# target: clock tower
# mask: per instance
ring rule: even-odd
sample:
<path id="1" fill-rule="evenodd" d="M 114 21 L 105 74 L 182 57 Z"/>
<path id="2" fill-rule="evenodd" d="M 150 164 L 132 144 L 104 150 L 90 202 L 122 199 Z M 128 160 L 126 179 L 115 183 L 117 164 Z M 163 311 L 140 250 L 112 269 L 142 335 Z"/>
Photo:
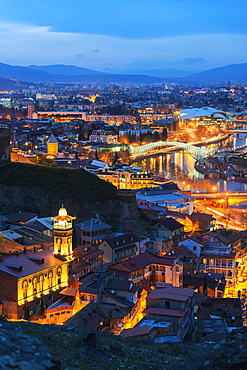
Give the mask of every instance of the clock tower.
<path id="1" fill-rule="evenodd" d="M 66 258 L 68 261 L 72 260 L 72 237 L 73 233 L 72 220 L 76 218 L 71 216 L 67 215 L 67 210 L 62 206 L 59 210 L 59 214 L 51 219 L 54 221 L 54 253 L 55 255 L 59 255 Z"/>

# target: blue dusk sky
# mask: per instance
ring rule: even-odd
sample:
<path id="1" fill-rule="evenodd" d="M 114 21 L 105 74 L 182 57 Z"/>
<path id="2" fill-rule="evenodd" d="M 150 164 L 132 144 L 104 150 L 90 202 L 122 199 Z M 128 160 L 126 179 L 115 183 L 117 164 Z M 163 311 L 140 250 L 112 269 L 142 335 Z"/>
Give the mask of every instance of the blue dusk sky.
<path id="1" fill-rule="evenodd" d="M 135 70 L 165 68 L 173 68 L 191 71 L 198 71 L 227 65 L 247 62 L 247 0 L 102 0 L 41 0 L 0 0 L 0 62 L 15 65 L 26 65 L 71 64 L 97 70 L 104 70 L 104 68 L 130 69 Z"/>

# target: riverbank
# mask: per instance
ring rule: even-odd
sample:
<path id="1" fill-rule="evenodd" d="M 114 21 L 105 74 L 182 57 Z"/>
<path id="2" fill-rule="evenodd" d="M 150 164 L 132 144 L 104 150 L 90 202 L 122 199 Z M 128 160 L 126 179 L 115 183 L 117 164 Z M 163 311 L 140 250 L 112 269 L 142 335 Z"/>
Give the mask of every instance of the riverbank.
<path id="1" fill-rule="evenodd" d="M 223 171 L 211 169 L 205 165 L 205 160 L 197 160 L 194 166 L 197 171 L 202 174 L 204 174 L 204 178 L 220 179 L 224 180 L 242 182 L 247 183 L 247 177 L 241 176 L 240 177 L 240 173 L 234 173 L 234 171 L 230 171 L 226 170 Z"/>

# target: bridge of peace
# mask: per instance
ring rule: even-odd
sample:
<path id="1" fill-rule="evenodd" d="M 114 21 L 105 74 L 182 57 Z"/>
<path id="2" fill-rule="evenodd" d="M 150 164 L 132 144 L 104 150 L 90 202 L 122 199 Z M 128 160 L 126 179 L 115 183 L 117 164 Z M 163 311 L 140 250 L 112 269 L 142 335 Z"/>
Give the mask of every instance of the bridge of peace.
<path id="1" fill-rule="evenodd" d="M 135 147 L 131 146 L 129 148 L 131 155 L 136 157 L 139 156 L 144 156 L 148 154 L 154 154 L 158 152 L 161 152 L 161 148 L 164 147 L 168 147 L 170 150 L 172 146 L 175 149 L 185 150 L 190 154 L 198 158 L 204 157 L 208 155 L 212 154 L 215 152 L 215 148 L 211 149 L 213 148 L 208 149 L 203 147 L 199 147 L 191 144 L 181 142 L 165 141 L 159 141 L 161 142 L 156 142 L 150 143 Z M 152 153 L 149 152 L 152 151 Z"/>

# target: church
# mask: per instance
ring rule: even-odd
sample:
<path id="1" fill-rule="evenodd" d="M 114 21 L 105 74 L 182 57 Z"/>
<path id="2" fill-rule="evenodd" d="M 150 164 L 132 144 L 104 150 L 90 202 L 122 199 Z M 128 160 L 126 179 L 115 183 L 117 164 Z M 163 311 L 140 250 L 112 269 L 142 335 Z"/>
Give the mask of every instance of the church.
<path id="1" fill-rule="evenodd" d="M 30 319 L 37 315 L 43 314 L 46 308 L 56 301 L 61 290 L 68 286 L 69 282 L 70 265 L 73 259 L 72 252 L 72 236 L 73 232 L 72 221 L 75 217 L 69 216 L 65 208 L 62 206 L 59 211 L 58 215 L 52 218 L 54 225 L 54 243 L 53 250 L 43 250 L 28 252 L 25 249 L 22 253 L 18 252 L 1 258 L 0 263 L 0 314 L 7 315 L 9 319 Z"/>

